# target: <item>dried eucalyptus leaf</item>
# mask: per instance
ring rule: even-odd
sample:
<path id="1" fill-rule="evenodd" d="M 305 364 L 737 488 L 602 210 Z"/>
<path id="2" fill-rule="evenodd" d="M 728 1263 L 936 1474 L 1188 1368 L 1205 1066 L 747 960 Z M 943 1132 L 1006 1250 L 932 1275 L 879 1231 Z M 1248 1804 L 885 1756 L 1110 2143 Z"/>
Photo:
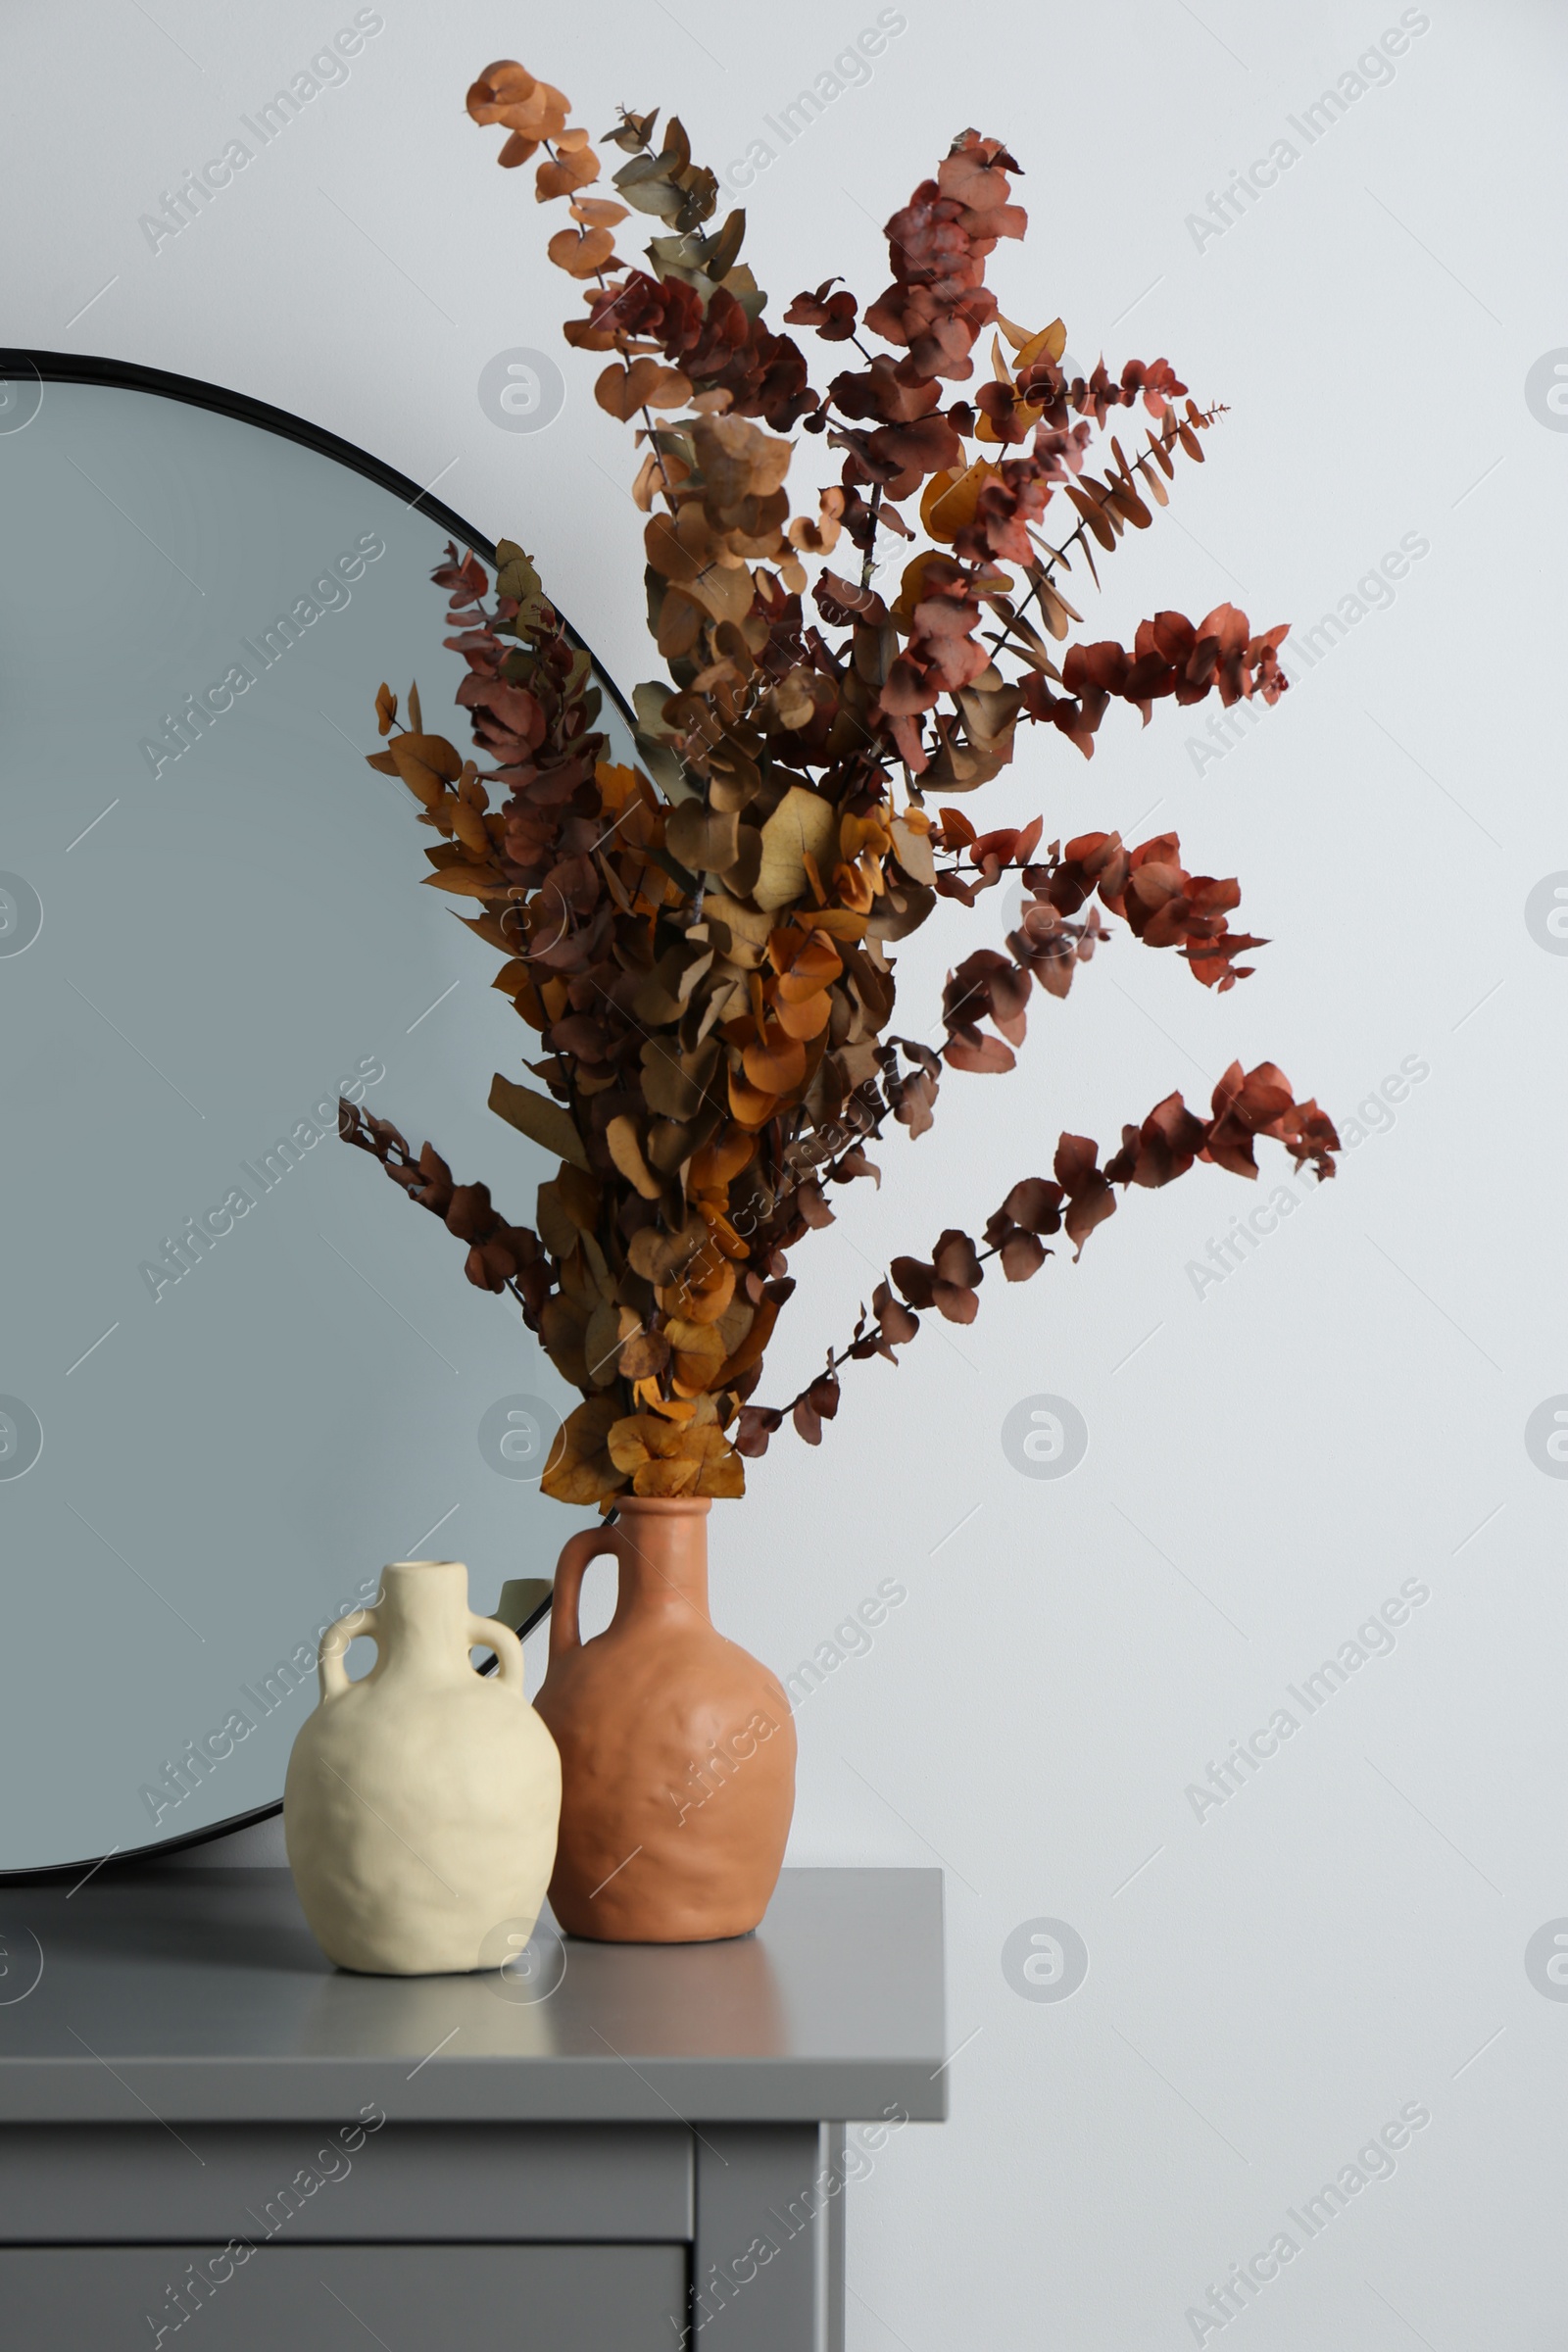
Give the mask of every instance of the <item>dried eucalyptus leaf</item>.
<path id="1" fill-rule="evenodd" d="M 568 1258 L 577 1247 L 579 1230 L 562 1200 L 559 1185 L 553 1181 L 539 1186 L 536 1198 L 536 1226 L 544 1246 L 555 1258 Z"/>
<path id="2" fill-rule="evenodd" d="M 667 740 L 673 731 L 663 715 L 664 707 L 672 698 L 673 691 L 667 683 L 657 681 L 643 681 L 633 687 L 632 698 L 640 734 Z"/>
<path id="3" fill-rule="evenodd" d="M 606 1129 L 606 1142 L 617 1169 L 644 1199 L 654 1200 L 660 1197 L 662 1187 L 646 1162 L 639 1140 L 635 1120 L 623 1113 L 610 1120 Z"/>
<path id="4" fill-rule="evenodd" d="M 771 911 L 810 894 L 805 858 L 808 854 L 821 871 L 830 863 L 835 863 L 840 817 L 832 803 L 806 788 L 792 785 L 762 827 L 760 873 L 752 894 L 758 907 Z"/>
<path id="5" fill-rule="evenodd" d="M 727 894 L 737 898 L 748 898 L 754 892 L 760 873 L 762 845 L 760 828 L 742 824 L 738 829 L 738 848 L 735 861 L 719 875 Z"/>
<path id="6" fill-rule="evenodd" d="M 936 877 L 933 854 L 929 832 L 909 824 L 903 817 L 894 817 L 890 827 L 899 862 L 912 880 L 929 888 L 934 886 Z"/>
<path id="7" fill-rule="evenodd" d="M 721 873 L 735 863 L 739 848 L 739 816 L 733 811 L 721 812 L 708 808 L 693 799 L 672 810 L 665 823 L 665 842 L 672 856 L 691 870 Z"/>
<path id="8" fill-rule="evenodd" d="M 679 805 L 697 797 L 697 787 L 688 774 L 684 764 L 669 743 L 639 731 L 635 738 L 639 761 L 650 777 L 670 804 Z"/>
<path id="9" fill-rule="evenodd" d="M 683 1003 L 677 992 L 685 961 L 684 952 L 679 946 L 668 948 L 641 982 L 632 1002 L 632 1012 L 641 1023 L 652 1025 L 671 1023 L 679 1018 Z"/>
<path id="10" fill-rule="evenodd" d="M 755 969 L 761 963 L 773 926 L 769 914 L 736 900 L 724 893 L 710 890 L 704 901 L 704 912 L 720 956 L 743 969 Z"/>
<path id="11" fill-rule="evenodd" d="M 645 1154 L 652 1165 L 665 1175 L 673 1173 L 689 1155 L 693 1148 L 693 1131 L 690 1124 L 662 1119 L 655 1122 L 650 1130 Z"/>
<path id="12" fill-rule="evenodd" d="M 585 1147 L 565 1107 L 497 1073 L 493 1078 L 488 1104 L 492 1111 L 560 1158 L 585 1171 L 589 1165 Z"/>
<path id="13" fill-rule="evenodd" d="M 694 1054 L 678 1054 L 669 1039 L 650 1038 L 644 1044 L 641 1054 L 645 1097 L 651 1109 L 661 1116 L 677 1122 L 695 1117 L 718 1054 L 716 1041 L 710 1040 Z"/>
<path id="14" fill-rule="evenodd" d="M 620 1325 L 621 1307 L 607 1300 L 597 1306 L 587 1325 L 583 1346 L 587 1374 L 592 1385 L 599 1388 L 609 1387 L 618 1376 L 617 1358 L 621 1345 Z"/>
<path id="15" fill-rule="evenodd" d="M 627 1251 L 633 1272 L 656 1284 L 663 1284 L 705 1246 L 708 1236 L 707 1224 L 700 1215 L 694 1214 L 688 1224 L 675 1233 L 665 1233 L 656 1226 L 645 1227 L 633 1236 Z"/>

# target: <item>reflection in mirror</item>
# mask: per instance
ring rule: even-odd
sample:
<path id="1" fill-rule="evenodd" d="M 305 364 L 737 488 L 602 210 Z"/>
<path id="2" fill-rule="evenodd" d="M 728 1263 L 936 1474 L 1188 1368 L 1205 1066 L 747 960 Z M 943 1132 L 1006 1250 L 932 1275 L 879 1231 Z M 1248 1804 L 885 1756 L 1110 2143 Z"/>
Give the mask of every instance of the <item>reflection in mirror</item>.
<path id="1" fill-rule="evenodd" d="M 276 1801 L 291 1741 L 316 1698 L 315 1648 L 326 1624 L 373 1595 L 383 1561 L 433 1555 L 466 1559 L 475 1610 L 493 1611 L 505 1581 L 547 1574 L 565 1527 L 536 1484 L 568 1394 L 513 1306 L 469 1291 L 437 1223 L 418 1220 L 335 1139 L 337 1095 L 395 1111 L 416 1149 L 427 1134 L 521 1218 L 550 1163 L 485 1109 L 492 1071 L 516 1064 L 517 1022 L 447 899 L 420 886 L 422 840 L 403 786 L 368 769 L 376 685 L 419 680 L 429 724 L 448 727 L 462 658 L 441 648 L 446 598 L 428 582 L 450 532 L 397 490 L 247 419 L 138 387 L 46 380 L 0 411 L 0 521 L 9 558 L 0 586 L 0 1061 L 8 1132 L 4 1316 L 0 1337 L 0 1872 L 66 1865 L 197 1832 Z M 630 757 L 630 737 L 606 692 L 612 758 Z"/>

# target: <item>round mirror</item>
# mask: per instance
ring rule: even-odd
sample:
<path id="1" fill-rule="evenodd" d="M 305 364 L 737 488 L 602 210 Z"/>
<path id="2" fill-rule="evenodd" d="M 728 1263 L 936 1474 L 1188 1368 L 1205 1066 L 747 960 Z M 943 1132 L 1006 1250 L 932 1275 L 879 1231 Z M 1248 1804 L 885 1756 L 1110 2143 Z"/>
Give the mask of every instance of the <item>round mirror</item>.
<path id="1" fill-rule="evenodd" d="M 0 1344 L 0 1508 L 6 1639 L 0 1654 L 0 1874 L 62 1866 L 196 1835 L 276 1803 L 292 1740 L 316 1696 L 315 1653 L 325 1624 L 373 1595 L 382 1562 L 420 1555 L 466 1559 L 474 1609 L 494 1611 L 507 1581 L 546 1572 L 565 1528 L 537 1486 L 567 1393 L 511 1301 L 486 1299 L 464 1281 L 464 1249 L 335 1137 L 340 1093 L 443 1152 L 461 1180 L 485 1179 L 505 1214 L 526 1222 L 547 1158 L 485 1109 L 492 1071 L 517 1065 L 518 1024 L 452 899 L 422 887 L 424 838 L 404 786 L 369 769 L 377 685 L 421 686 L 426 724 L 467 748 L 444 591 L 429 581 L 449 540 L 492 554 L 461 520 L 386 467 L 298 421 L 182 380 L 101 364 L 11 355 L 0 381 L 0 524 L 9 556 L 0 589 L 0 1065 L 7 1121 L 5 1293 Z M 603 679 L 612 758 L 631 757 L 630 729 Z"/>

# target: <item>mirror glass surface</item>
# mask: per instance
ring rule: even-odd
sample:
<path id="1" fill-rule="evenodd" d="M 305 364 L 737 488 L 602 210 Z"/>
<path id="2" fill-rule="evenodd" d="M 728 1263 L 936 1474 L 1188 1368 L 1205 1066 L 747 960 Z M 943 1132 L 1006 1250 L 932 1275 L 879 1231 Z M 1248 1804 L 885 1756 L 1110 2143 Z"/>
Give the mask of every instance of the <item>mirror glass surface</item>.
<path id="1" fill-rule="evenodd" d="M 141 388 L 45 381 L 33 412 L 0 437 L 0 1056 L 7 1134 L 0 1369 L 0 1872 L 59 1866 L 197 1832 L 277 1800 L 291 1740 L 316 1697 L 314 1654 L 322 1625 L 373 1592 L 382 1563 L 415 1555 L 466 1559 L 474 1608 L 493 1610 L 506 1579 L 546 1572 L 566 1527 L 536 1482 L 567 1394 L 514 1305 L 466 1285 L 462 1247 L 335 1136 L 335 1098 L 345 1091 L 448 1156 L 460 1180 L 485 1179 L 504 1213 L 527 1222 L 546 1158 L 485 1109 L 492 1071 L 516 1068 L 527 1035 L 491 984 L 498 958 L 463 928 L 445 895 L 420 886 L 427 834 L 402 785 L 368 768 L 377 683 L 420 683 L 426 725 L 467 748 L 461 655 L 444 650 L 446 595 L 428 581 L 450 532 L 399 492 L 258 424 Z M 630 736 L 606 693 L 612 757 L 629 757 Z"/>

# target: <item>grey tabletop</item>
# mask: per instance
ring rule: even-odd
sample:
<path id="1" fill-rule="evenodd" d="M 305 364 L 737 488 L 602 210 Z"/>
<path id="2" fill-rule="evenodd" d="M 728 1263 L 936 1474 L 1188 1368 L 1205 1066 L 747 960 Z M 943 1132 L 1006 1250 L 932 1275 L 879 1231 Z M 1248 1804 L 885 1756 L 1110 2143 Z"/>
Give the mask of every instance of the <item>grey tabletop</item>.
<path id="1" fill-rule="evenodd" d="M 623 1946 L 566 1940 L 564 1975 L 550 1967 L 532 1984 L 491 1975 L 385 1980 L 337 1972 L 316 1946 L 282 1869 L 99 1873 L 81 1887 L 0 1886 L 0 2123 L 265 2122 L 350 2112 L 372 2100 L 403 2120 L 436 2122 L 799 2122 L 871 2119 L 898 2110 L 912 2120 L 942 2120 L 946 2096 L 941 1872 L 922 1869 L 789 1869 L 756 1936 L 706 1946 Z"/>

